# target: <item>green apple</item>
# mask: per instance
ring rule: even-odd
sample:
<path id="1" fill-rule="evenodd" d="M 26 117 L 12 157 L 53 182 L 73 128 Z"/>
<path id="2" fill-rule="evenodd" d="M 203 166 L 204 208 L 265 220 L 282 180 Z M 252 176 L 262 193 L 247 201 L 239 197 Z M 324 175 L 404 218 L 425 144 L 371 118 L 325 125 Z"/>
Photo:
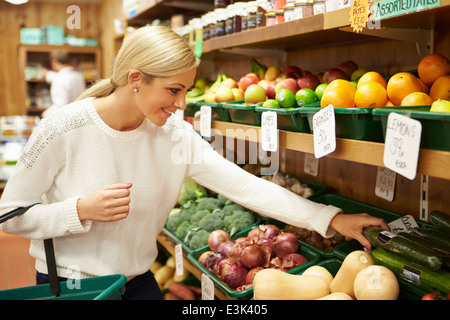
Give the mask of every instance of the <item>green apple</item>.
<path id="1" fill-rule="evenodd" d="M 450 113 L 450 101 L 448 100 L 438 99 L 432 103 L 430 110 L 430 112 L 441 112 Z"/>
<path id="2" fill-rule="evenodd" d="M 350 77 L 350 81 L 355 81 L 357 82 L 362 75 L 370 71 L 369 69 L 363 68 L 359 68 L 352 73 Z"/>
<path id="3" fill-rule="evenodd" d="M 244 95 L 244 99 L 246 104 L 254 104 L 262 102 L 266 100 L 266 94 L 265 89 L 261 86 L 257 84 L 252 84 L 245 90 Z"/>

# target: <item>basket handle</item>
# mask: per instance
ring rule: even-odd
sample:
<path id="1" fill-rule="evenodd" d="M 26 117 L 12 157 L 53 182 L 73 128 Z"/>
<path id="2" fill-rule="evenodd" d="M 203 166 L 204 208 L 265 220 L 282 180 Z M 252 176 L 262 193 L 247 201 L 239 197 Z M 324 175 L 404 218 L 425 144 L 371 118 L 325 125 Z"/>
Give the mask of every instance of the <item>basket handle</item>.
<path id="1" fill-rule="evenodd" d="M 50 288 L 52 292 L 55 296 L 60 296 L 60 288 L 57 275 L 56 264 L 54 249 L 53 243 L 52 239 L 44 239 L 44 246 L 45 250 L 48 273 Z M 26 207 L 19 207 L 1 216 L 0 217 L 0 224 L 12 218 L 23 214 L 29 210 L 32 207 L 39 203 L 36 203 Z"/>

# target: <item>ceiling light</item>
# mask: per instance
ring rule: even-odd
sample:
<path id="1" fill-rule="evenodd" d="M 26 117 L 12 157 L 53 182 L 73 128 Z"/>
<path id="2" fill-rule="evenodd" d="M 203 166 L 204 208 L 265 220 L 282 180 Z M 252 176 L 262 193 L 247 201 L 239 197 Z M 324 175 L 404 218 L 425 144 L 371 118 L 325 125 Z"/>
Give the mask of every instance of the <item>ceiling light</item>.
<path id="1" fill-rule="evenodd" d="M 28 0 L 5 0 L 5 1 L 15 5 L 18 5 L 23 4 L 28 2 Z"/>

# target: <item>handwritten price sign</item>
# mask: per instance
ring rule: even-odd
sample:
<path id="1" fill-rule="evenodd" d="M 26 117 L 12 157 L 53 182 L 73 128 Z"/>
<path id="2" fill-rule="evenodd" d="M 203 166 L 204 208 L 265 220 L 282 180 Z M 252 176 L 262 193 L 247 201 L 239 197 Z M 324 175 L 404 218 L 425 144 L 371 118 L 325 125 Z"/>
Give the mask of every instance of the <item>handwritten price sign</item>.
<path id="1" fill-rule="evenodd" d="M 350 19 L 351 28 L 352 26 L 354 32 L 361 32 L 366 25 L 368 18 L 369 13 L 368 11 L 369 5 L 368 0 L 354 0 L 351 6 L 350 13 Z"/>

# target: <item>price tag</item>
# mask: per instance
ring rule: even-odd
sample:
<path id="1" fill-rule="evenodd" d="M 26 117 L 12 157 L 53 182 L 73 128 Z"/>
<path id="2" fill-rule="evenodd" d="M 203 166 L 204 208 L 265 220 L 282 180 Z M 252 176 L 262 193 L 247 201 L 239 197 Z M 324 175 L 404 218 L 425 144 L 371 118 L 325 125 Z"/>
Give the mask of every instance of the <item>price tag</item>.
<path id="1" fill-rule="evenodd" d="M 201 280 L 202 300 L 214 300 L 214 284 L 213 282 L 206 274 L 202 273 Z"/>
<path id="2" fill-rule="evenodd" d="M 183 263 L 182 247 L 181 244 L 177 244 L 176 246 L 175 244 L 175 259 L 176 273 L 178 276 L 182 276 L 184 272 Z"/>
<path id="3" fill-rule="evenodd" d="M 211 138 L 211 118 L 212 110 L 210 106 L 205 105 L 200 107 L 200 132 L 201 136 L 209 138 L 210 136 Z"/>
<path id="4" fill-rule="evenodd" d="M 418 227 L 418 225 L 415 220 L 413 216 L 409 215 L 405 215 L 400 218 L 389 223 L 388 224 L 391 229 L 391 232 L 395 234 L 401 232 L 411 232 L 412 229 Z"/>
<path id="5" fill-rule="evenodd" d="M 278 147 L 278 141 L 277 118 L 277 113 L 273 111 L 266 111 L 261 114 L 261 145 L 263 150 L 266 151 L 276 152 Z"/>
<path id="6" fill-rule="evenodd" d="M 313 128 L 314 150 L 314 154 L 317 159 L 332 152 L 336 149 L 335 119 L 334 108 L 332 105 L 328 105 L 328 106 L 317 112 L 313 117 Z"/>
<path id="7" fill-rule="evenodd" d="M 354 32 L 361 32 L 366 25 L 366 23 L 368 20 L 369 11 L 368 13 L 369 4 L 369 0 L 354 0 L 352 4 L 349 12 L 350 14 L 350 24 Z"/>
<path id="8" fill-rule="evenodd" d="M 378 167 L 377 178 L 375 190 L 375 195 L 388 201 L 393 201 L 396 179 L 396 173 L 389 169 L 382 167 Z"/>
<path id="9" fill-rule="evenodd" d="M 316 177 L 318 174 L 319 159 L 315 158 L 316 157 L 309 153 L 305 153 L 304 166 L 304 172 L 312 176 Z"/>
<path id="10" fill-rule="evenodd" d="M 422 127 L 420 122 L 414 119 L 392 112 L 388 115 L 384 153 L 383 158 L 384 165 L 388 168 L 402 175 L 411 180 L 415 178 L 416 174 L 420 145 Z"/>

